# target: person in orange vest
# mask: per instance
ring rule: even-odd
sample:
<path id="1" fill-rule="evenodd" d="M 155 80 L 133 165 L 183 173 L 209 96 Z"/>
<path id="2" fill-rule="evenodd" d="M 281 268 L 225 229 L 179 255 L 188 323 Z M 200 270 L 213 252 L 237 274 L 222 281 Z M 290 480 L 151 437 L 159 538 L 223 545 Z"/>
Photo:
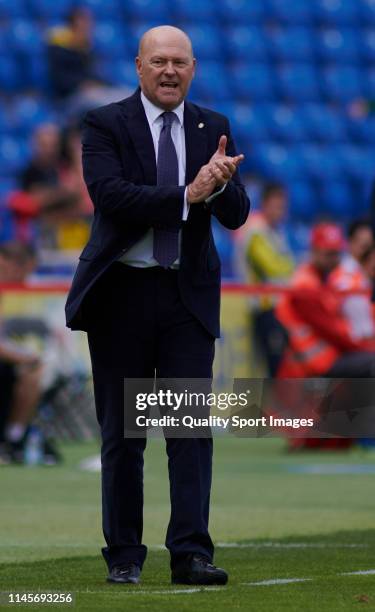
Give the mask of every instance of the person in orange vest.
<path id="1" fill-rule="evenodd" d="M 350 324 L 341 312 L 342 297 L 332 287 L 329 282 L 330 274 L 338 267 L 345 242 L 340 227 L 330 223 L 320 223 L 313 228 L 311 238 L 311 255 L 309 261 L 299 266 L 292 279 L 290 292 L 284 296 L 277 306 L 276 315 L 288 334 L 288 345 L 278 371 L 278 378 L 301 378 L 318 377 L 341 378 L 373 377 L 375 372 L 375 353 L 369 350 L 365 342 L 353 336 Z M 347 448 L 353 443 L 350 438 L 295 438 L 289 440 L 289 450 L 320 448 L 328 449 Z"/>
<path id="2" fill-rule="evenodd" d="M 348 253 L 343 257 L 339 266 L 333 270 L 329 277 L 329 283 L 334 289 L 348 292 L 353 290 L 353 294 L 347 294 L 341 298 L 341 313 L 349 323 L 352 336 L 356 339 L 368 341 L 370 347 L 374 345 L 375 331 L 375 322 L 372 303 L 370 298 L 371 294 L 372 281 L 366 267 L 369 259 L 368 255 L 372 250 L 374 243 L 373 233 L 369 222 L 362 220 L 352 222 L 348 229 Z M 358 292 L 368 290 L 368 295 Z"/>
<path id="3" fill-rule="evenodd" d="M 276 308 L 276 316 L 288 333 L 288 344 L 278 371 L 278 376 L 286 378 L 301 377 L 326 376 L 334 378 L 357 377 L 373 377 L 375 373 L 375 353 L 364 341 L 353 336 L 350 324 L 341 313 L 341 297 L 331 287 L 329 281 L 330 273 L 340 264 L 340 258 L 345 242 L 340 227 L 331 223 L 320 223 L 313 228 L 311 238 L 311 253 L 310 260 L 298 267 L 292 279 L 290 293 L 284 296 Z"/>

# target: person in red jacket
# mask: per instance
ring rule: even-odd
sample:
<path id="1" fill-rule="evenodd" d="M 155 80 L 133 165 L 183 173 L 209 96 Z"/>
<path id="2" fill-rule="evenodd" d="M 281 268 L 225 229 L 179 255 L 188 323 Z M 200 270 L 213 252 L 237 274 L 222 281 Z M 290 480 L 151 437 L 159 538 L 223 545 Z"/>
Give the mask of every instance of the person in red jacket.
<path id="1" fill-rule="evenodd" d="M 278 378 L 328 377 L 335 379 L 373 377 L 375 370 L 375 353 L 367 341 L 363 341 L 353 335 L 351 325 L 342 313 L 342 297 L 333 287 L 329 280 L 331 272 L 337 268 L 344 246 L 344 239 L 340 228 L 334 224 L 320 223 L 313 228 L 311 238 L 311 255 L 309 261 L 298 267 L 292 279 L 291 291 L 283 297 L 276 309 L 276 315 L 288 333 L 288 345 L 278 371 Z M 289 449 L 318 448 L 332 449 L 349 447 L 353 441 L 349 438 L 295 438 L 289 440 Z M 354 393 L 344 385 L 344 392 Z"/>
<path id="2" fill-rule="evenodd" d="M 313 228 L 311 239 L 311 253 L 310 260 L 298 267 L 292 279 L 291 290 L 280 302 L 276 310 L 276 315 L 288 333 L 288 346 L 283 357 L 278 373 L 278 377 L 299 377 L 324 376 L 336 378 L 373 377 L 375 372 L 375 347 L 354 337 L 347 319 L 342 315 L 341 308 L 342 296 L 333 290 L 329 282 L 329 275 L 338 266 L 344 245 L 344 239 L 340 227 L 329 223 L 320 223 Z"/>

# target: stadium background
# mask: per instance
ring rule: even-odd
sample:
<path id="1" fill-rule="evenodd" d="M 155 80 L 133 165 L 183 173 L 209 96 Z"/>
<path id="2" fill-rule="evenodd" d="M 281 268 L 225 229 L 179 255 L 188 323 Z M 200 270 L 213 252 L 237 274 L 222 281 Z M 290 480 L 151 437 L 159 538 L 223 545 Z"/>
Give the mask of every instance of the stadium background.
<path id="1" fill-rule="evenodd" d="M 167 23 L 183 28 L 191 37 L 198 66 L 189 97 L 195 102 L 228 115 L 238 148 L 246 157 L 241 172 L 255 210 L 264 180 L 279 180 L 288 188 L 290 206 L 285 228 L 297 261 L 305 256 L 312 222 L 328 218 L 345 226 L 352 218 L 370 214 L 375 152 L 375 2 L 371 0 L 141 0 L 0 0 L 0 244 L 17 238 L 18 226 L 10 195 L 20 188 L 19 175 L 32 156 L 32 135 L 41 124 L 52 122 L 64 129 L 71 120 L 70 109 L 54 99 L 50 88 L 46 43 L 47 29 L 62 24 L 72 6 L 87 6 L 94 17 L 93 46 L 96 73 L 112 91 L 113 100 L 130 93 L 137 84 L 133 61 L 140 35 L 152 26 Z M 218 540 L 234 546 L 218 548 L 218 561 L 233 570 L 233 584 L 220 600 L 214 593 L 216 608 L 233 602 L 247 606 L 250 580 L 313 577 L 311 584 L 273 585 L 267 593 L 255 586 L 250 595 L 259 610 L 284 609 L 350 609 L 361 596 L 373 603 L 375 595 L 371 575 L 340 577 L 339 573 L 373 570 L 374 458 L 360 449 L 330 457 L 320 454 L 286 458 L 282 441 L 218 440 L 213 529 Z M 121 609 L 125 602 L 102 584 L 103 567 L 97 553 L 100 544 L 99 475 L 80 469 L 81 461 L 97 452 L 96 442 L 68 442 L 63 443 L 64 464 L 48 473 L 42 466 L 29 470 L 2 466 L 4 500 L 1 505 L 1 590 L 19 587 L 76 589 L 81 606 Z M 88 234 L 89 219 L 86 214 L 57 226 L 53 249 L 42 244 L 38 220 L 31 224 L 31 237 L 38 249 L 38 266 L 32 282 L 57 287 L 57 291 L 44 293 L 3 291 L 3 316 L 37 315 L 63 330 L 63 297 L 57 286 L 69 284 L 78 253 Z M 217 355 L 217 369 L 226 375 L 256 373 L 257 356 L 249 354 L 246 320 L 247 297 L 227 292 L 223 299 L 223 335 Z M 166 476 L 157 442 L 152 443 L 146 466 L 146 539 L 154 546 L 161 544 L 168 511 Z M 136 605 L 175 606 L 167 587 L 167 558 L 164 552 L 152 550 L 145 592 L 140 594 Z M 215 236 L 226 280 L 237 280 L 233 263 L 234 242 L 232 234 L 215 225 Z M 77 372 L 87 369 L 87 356 L 81 334 L 70 334 L 69 355 Z M 80 437 L 92 437 L 92 430 L 76 422 Z M 59 430 L 67 438 L 75 438 L 68 426 Z M 196 594 L 195 603 L 206 605 L 205 594 Z M 72 408 L 62 401 L 62 411 Z"/>

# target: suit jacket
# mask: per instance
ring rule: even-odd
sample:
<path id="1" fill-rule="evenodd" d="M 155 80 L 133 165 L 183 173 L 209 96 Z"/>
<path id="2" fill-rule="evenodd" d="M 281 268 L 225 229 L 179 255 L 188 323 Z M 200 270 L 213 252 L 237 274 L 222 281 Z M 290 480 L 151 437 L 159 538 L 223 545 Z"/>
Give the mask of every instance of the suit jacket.
<path id="1" fill-rule="evenodd" d="M 84 177 L 95 211 L 89 240 L 80 256 L 66 304 L 67 327 L 85 330 L 84 297 L 103 272 L 151 228 L 173 228 L 182 230 L 180 265 L 178 276 L 181 297 L 185 305 L 213 336 L 219 337 L 220 285 L 220 262 L 213 239 L 211 228 L 211 215 L 215 215 L 226 228 L 236 229 L 244 223 L 248 215 L 250 204 L 237 171 L 232 178 L 223 193 L 209 204 L 191 204 L 187 221 L 182 223 L 183 203 L 185 186 L 157 186 L 156 162 L 153 141 L 138 89 L 131 97 L 88 112 L 83 123 L 82 147 Z M 235 147 L 230 134 L 229 122 L 224 116 L 185 101 L 184 122 L 186 149 L 186 184 L 192 182 L 202 165 L 206 164 L 217 148 L 220 136 L 225 133 L 228 137 L 227 155 L 236 155 Z"/>

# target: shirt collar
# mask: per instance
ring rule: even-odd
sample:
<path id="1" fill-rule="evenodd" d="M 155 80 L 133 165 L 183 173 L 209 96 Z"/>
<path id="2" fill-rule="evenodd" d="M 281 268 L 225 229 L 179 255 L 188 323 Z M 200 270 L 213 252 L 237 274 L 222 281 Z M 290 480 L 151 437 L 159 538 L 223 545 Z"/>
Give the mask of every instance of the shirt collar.
<path id="1" fill-rule="evenodd" d="M 141 98 L 148 121 L 152 124 L 158 119 L 161 115 L 165 111 L 151 102 L 145 95 L 141 90 Z M 173 110 L 177 117 L 181 126 L 183 126 L 184 108 L 184 101 L 182 101 L 179 106 L 174 109 Z"/>

